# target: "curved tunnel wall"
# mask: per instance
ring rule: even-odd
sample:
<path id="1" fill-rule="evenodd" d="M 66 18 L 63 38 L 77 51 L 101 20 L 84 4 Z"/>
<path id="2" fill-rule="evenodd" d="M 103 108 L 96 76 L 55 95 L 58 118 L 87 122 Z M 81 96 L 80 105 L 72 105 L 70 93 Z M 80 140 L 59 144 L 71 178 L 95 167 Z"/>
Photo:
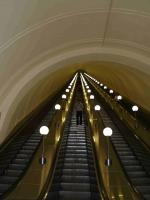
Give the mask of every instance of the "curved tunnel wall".
<path id="1" fill-rule="evenodd" d="M 66 0 L 63 1 L 57 0 L 48 1 L 31 0 L 6 0 L 0 2 L 0 23 L 1 27 L 0 34 L 0 110 L 1 114 L 0 125 L 0 143 L 4 141 L 7 136 L 17 123 L 28 114 L 44 100 L 57 89 L 78 69 L 84 69 L 115 90 L 134 101 L 146 109 L 150 111 L 150 83 L 149 79 L 150 75 L 150 60 L 149 56 L 150 52 L 150 6 L 149 1 L 125 0 L 106 0 L 78 0 L 74 1 Z M 109 11 L 109 9 L 112 2 L 112 7 Z"/>

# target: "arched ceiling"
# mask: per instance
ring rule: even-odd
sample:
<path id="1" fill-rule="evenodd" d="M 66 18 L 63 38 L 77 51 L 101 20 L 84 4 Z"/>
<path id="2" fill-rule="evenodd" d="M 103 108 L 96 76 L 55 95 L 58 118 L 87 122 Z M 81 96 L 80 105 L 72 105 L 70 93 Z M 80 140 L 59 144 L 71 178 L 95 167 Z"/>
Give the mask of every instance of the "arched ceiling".
<path id="1" fill-rule="evenodd" d="M 69 0 L 20 0 L 1 0 L 0 3 L 0 95 L 0 110 L 1 114 L 0 125 L 0 142 L 3 142 L 15 125 L 28 114 L 45 99 L 56 90 L 78 69 L 85 69 L 92 74 L 122 94 L 128 97 L 146 109 L 150 111 L 150 80 L 150 57 L 150 4 L 149 0 Z"/>

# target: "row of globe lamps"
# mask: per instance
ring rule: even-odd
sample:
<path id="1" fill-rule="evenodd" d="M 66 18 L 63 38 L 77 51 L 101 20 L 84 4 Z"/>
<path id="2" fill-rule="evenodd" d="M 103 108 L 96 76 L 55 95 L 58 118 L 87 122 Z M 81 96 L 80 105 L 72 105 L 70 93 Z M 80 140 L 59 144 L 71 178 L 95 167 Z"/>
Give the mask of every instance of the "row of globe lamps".
<path id="1" fill-rule="evenodd" d="M 109 127 L 105 127 L 107 128 L 104 128 L 103 132 L 104 136 L 111 136 L 113 132 L 111 128 Z M 87 84 L 87 83 L 84 78 L 83 76 L 82 78 L 85 85 L 85 89 L 86 88 L 88 93 L 91 93 L 91 90 Z M 95 111 L 100 111 L 101 108 L 100 105 L 95 105 L 94 108 Z M 91 94 L 89 98 L 92 100 L 96 99 L 95 98 L 95 96 Z"/>
<path id="2" fill-rule="evenodd" d="M 112 128 L 108 127 L 105 127 L 103 130 L 103 134 L 107 139 L 107 157 L 105 161 L 105 165 L 108 167 L 110 167 L 112 163 L 112 160 L 110 159 L 109 144 L 109 138 L 112 136 L 113 132 Z M 90 95 L 91 91 L 89 87 L 84 78 L 83 76 L 82 78 L 84 83 L 85 89 L 86 87 L 87 93 L 88 93 L 90 94 L 89 98 L 90 100 L 94 100 L 95 98 L 96 97 L 92 94 L 91 93 Z M 100 111 L 101 109 L 100 105 L 95 105 L 94 108 L 95 111 Z"/>
<path id="3" fill-rule="evenodd" d="M 91 76 L 86 73 L 83 73 L 90 78 L 92 80 L 102 87 L 104 88 L 104 90 L 108 89 L 108 87 L 102 83 L 101 83 Z M 136 105 L 133 105 L 132 107 L 132 111 L 135 112 L 135 119 L 136 117 L 136 113 L 139 109 L 140 108 Z M 124 98 L 120 95 L 117 95 L 116 98 L 116 100 L 120 101 L 121 100 Z M 110 94 L 113 94 L 114 92 L 111 88 L 109 91 Z"/>
<path id="4" fill-rule="evenodd" d="M 42 166 L 46 164 L 46 158 L 44 154 L 44 137 L 48 135 L 49 133 L 49 127 L 47 126 L 41 126 L 39 130 L 40 135 L 41 134 L 43 142 L 42 149 L 42 155 L 39 160 L 39 161 Z M 67 93 L 69 93 L 73 85 L 76 80 L 77 76 L 77 72 L 76 75 L 75 75 L 67 89 L 64 91 Z M 61 110 L 61 105 L 59 104 L 55 104 L 55 110 Z M 67 95 L 66 94 L 62 94 L 61 98 L 63 99 L 67 99 Z"/>

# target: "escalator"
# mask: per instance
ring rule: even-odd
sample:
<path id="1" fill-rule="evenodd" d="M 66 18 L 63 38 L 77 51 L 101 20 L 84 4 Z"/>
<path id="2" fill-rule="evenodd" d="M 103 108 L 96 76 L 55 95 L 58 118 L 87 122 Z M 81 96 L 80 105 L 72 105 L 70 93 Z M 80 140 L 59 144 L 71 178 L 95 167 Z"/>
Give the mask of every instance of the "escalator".
<path id="1" fill-rule="evenodd" d="M 52 183 L 47 193 L 47 200 L 101 200 L 100 194 L 98 189 L 98 185 L 96 175 L 93 155 L 92 146 L 89 133 L 86 128 L 86 120 L 84 110 L 83 115 L 82 125 L 76 125 L 76 99 L 73 105 L 72 110 L 66 124 L 59 152 L 57 160 L 53 178 Z M 81 90 L 77 90 L 75 96 L 78 97 L 82 97 Z"/>
<path id="2" fill-rule="evenodd" d="M 125 172 L 126 173 L 128 178 L 135 187 L 136 190 L 139 191 L 139 195 L 145 199 L 149 200 L 150 198 L 150 179 L 149 175 L 145 169 L 144 166 L 135 152 L 135 148 L 138 148 L 140 152 L 140 150 L 140 146 L 136 146 L 136 143 L 134 142 L 132 143 L 132 147 L 129 141 L 130 139 L 130 137 L 124 136 L 124 135 L 113 122 L 106 112 L 102 109 L 101 111 L 101 115 L 104 123 L 106 127 L 111 127 L 113 131 L 113 135 L 111 137 L 111 141 L 119 158 L 120 162 L 121 162 Z M 147 164 L 149 164 L 149 170 L 150 168 L 150 157 L 148 158 L 147 156 Z M 146 155 L 144 154 L 143 154 L 143 158 L 145 157 L 146 159 Z M 145 153 L 143 152 L 141 152 L 141 153 Z"/>
<path id="3" fill-rule="evenodd" d="M 99 114 L 101 117 L 103 121 L 105 127 L 111 127 L 113 131 L 113 134 L 110 139 L 116 153 L 119 159 L 122 166 L 123 170 L 127 177 L 130 183 L 138 194 L 140 199 L 143 199 L 150 200 L 150 154 L 149 150 L 145 148 L 140 140 L 132 132 L 118 117 L 114 112 L 108 105 L 106 101 L 97 93 L 96 94 L 96 103 L 101 105 L 101 109 Z M 91 84 L 91 88 L 94 90 L 94 86 L 93 88 Z"/>
<path id="4" fill-rule="evenodd" d="M 42 125 L 48 125 L 50 122 L 54 113 L 54 109 L 51 109 L 44 117 L 39 124 L 38 128 L 35 122 L 35 126 L 33 126 L 31 130 L 26 128 L 25 129 L 21 134 L 16 135 L 13 139 L 0 154 L 0 199 L 4 199 L 8 192 L 9 192 L 13 189 L 22 177 L 26 171 L 33 157 L 41 142 L 41 136 L 39 133 L 39 127 Z"/>

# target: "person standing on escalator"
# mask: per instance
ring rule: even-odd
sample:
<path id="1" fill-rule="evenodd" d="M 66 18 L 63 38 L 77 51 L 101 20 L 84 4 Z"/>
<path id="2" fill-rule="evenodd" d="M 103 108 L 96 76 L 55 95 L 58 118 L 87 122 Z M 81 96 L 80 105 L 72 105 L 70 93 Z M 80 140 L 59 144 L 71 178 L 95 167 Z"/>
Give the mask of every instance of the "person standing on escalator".
<path id="1" fill-rule="evenodd" d="M 76 113 L 76 124 L 78 125 L 82 125 L 82 119 L 83 115 L 82 117 L 83 113 L 83 102 L 82 104 L 81 100 L 78 99 L 75 105 Z"/>

